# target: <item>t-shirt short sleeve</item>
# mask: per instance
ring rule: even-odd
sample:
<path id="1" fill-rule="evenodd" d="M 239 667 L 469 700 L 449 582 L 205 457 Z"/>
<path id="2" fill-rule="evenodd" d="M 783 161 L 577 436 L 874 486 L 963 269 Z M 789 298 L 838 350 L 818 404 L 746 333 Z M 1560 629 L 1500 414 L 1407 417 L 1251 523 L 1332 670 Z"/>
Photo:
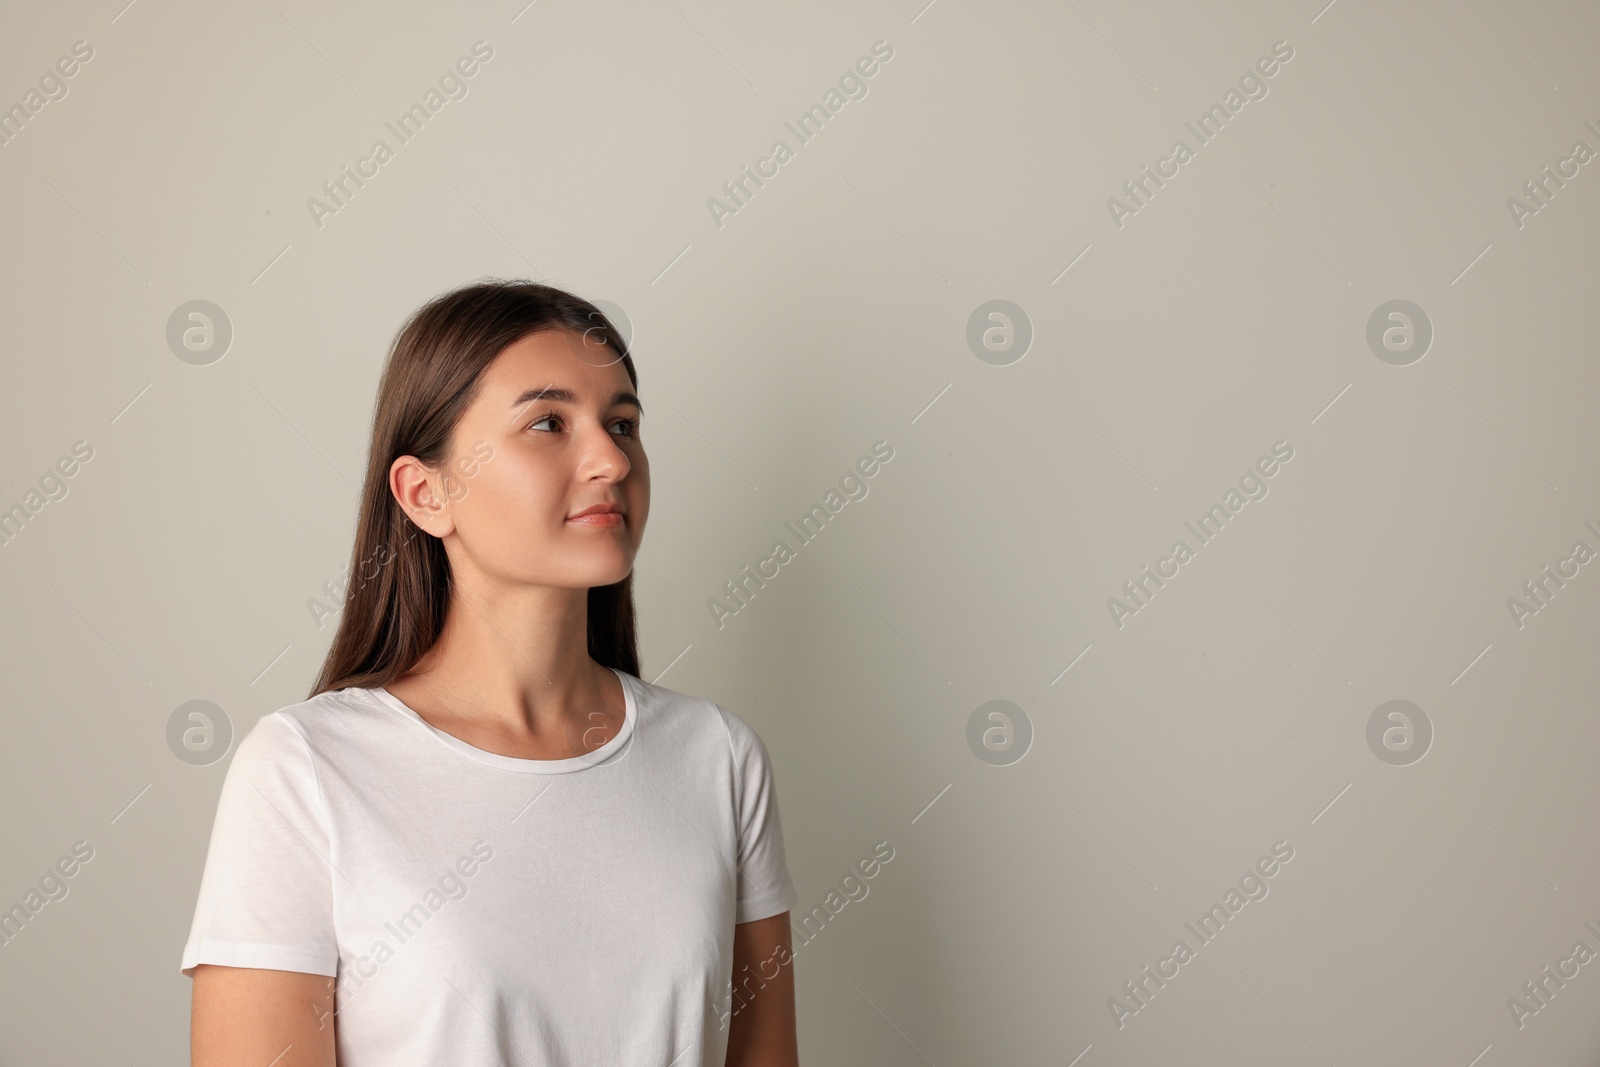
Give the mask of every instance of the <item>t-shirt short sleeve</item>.
<path id="1" fill-rule="evenodd" d="M 337 973 L 338 952 L 333 920 L 333 863 L 331 835 L 311 750 L 301 731 L 279 711 L 261 718 L 240 742 L 227 771 L 218 802 L 190 935 L 182 953 L 181 972 L 190 978 L 197 963 L 293 971 L 333 976 Z"/>
<path id="2" fill-rule="evenodd" d="M 738 825 L 736 923 L 745 923 L 791 910 L 800 900 L 788 871 L 774 775 L 768 753 L 756 731 L 737 715 L 718 705 L 730 738 L 735 764 Z"/>

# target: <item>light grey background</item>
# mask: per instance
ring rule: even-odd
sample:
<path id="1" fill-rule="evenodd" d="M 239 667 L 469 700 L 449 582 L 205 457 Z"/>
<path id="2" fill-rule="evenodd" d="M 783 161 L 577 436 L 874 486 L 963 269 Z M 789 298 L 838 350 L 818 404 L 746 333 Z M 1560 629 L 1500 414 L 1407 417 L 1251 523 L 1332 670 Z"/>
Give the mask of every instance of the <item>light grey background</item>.
<path id="1" fill-rule="evenodd" d="M 1595 5 L 1474 0 L 1416 3 L 843 3 L 755 6 L 694 0 L 380 5 L 261 0 L 229 6 L 117 0 L 11 9 L 0 43 L 0 103 L 10 105 L 80 39 L 95 54 L 0 152 L 5 389 L 0 391 L 0 510 L 11 509 L 78 440 L 94 455 L 0 552 L 5 610 L 1 905 L 9 909 L 80 839 L 95 855 L 0 953 L 0 1063 L 159 1064 L 187 1057 L 189 981 L 177 972 L 226 759 L 192 767 L 167 748 L 168 718 L 187 700 L 215 701 L 240 736 L 263 714 L 302 699 L 332 634 L 306 607 L 347 563 L 373 396 L 386 344 L 407 313 L 434 294 L 484 275 L 531 276 L 618 304 L 629 315 L 649 420 L 655 504 L 636 571 L 646 678 L 726 703 L 758 728 L 774 758 L 800 913 L 870 890 L 796 943 L 802 1057 L 808 1064 L 1581 1064 L 1600 1054 L 1600 961 L 1587 964 L 1520 1026 L 1507 1001 L 1583 942 L 1600 951 L 1595 647 L 1600 564 L 1587 565 L 1519 628 L 1507 602 L 1581 540 L 1600 551 L 1594 322 L 1600 162 L 1590 162 L 1519 228 L 1506 202 L 1581 141 L 1600 151 Z M 1295 458 L 1121 628 L 1106 605 L 1279 440 Z M 494 56 L 336 215 L 315 223 L 306 204 L 480 39 Z M 708 604 L 882 439 L 895 457 L 721 629 Z M 1421 306 L 1435 334 L 1421 361 L 1393 367 L 1367 347 L 1368 316 L 1395 298 Z M 968 316 L 994 298 L 1022 307 L 1035 335 L 1023 359 L 996 367 L 967 346 Z M 1425 758 L 1395 767 L 1368 748 L 1367 720 L 1390 699 L 1414 701 L 1434 729 Z M 168 316 L 195 298 L 223 308 L 234 336 L 220 361 L 191 366 L 167 347 Z M 1033 734 L 1023 759 L 996 767 L 968 748 L 968 719 L 991 699 L 1020 706 Z M 895 54 L 809 144 L 785 130 L 881 39 Z M 1295 854 L 1206 946 L 1185 930 L 1280 840 Z M 1295 53 L 1208 145 L 1185 130 L 1280 40 Z M 1196 156 L 1119 228 L 1106 202 L 1182 137 Z M 719 228 L 706 201 L 783 138 L 796 155 Z M 1108 1001 L 1182 938 L 1195 956 L 1120 1028 Z M 880 840 L 896 854 L 870 882 L 846 878 Z"/>

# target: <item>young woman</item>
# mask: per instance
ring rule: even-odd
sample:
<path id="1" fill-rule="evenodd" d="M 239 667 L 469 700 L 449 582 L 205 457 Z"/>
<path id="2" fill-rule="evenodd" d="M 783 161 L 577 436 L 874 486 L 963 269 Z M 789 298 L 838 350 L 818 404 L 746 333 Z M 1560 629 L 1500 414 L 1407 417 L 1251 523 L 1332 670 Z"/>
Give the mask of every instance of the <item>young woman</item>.
<path id="1" fill-rule="evenodd" d="M 239 744 L 224 781 L 181 973 L 193 977 L 192 1060 L 195 1067 L 395 1067 L 449 1064 L 453 1067 L 794 1067 L 798 1062 L 788 910 L 798 901 L 786 864 L 773 772 L 762 740 L 739 716 L 717 704 L 640 680 L 631 575 L 651 500 L 636 371 L 623 338 L 590 302 L 534 282 L 484 282 L 447 293 L 419 309 L 396 337 L 380 384 L 347 594 L 330 652 L 308 699 L 262 717 Z"/>

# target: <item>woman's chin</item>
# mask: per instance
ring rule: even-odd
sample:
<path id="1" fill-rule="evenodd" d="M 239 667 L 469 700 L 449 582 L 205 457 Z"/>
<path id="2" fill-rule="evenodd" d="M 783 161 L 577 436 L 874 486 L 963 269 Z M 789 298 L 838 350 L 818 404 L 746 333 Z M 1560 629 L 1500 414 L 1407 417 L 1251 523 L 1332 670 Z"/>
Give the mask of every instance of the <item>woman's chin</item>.
<path id="1" fill-rule="evenodd" d="M 633 559 L 631 554 L 617 551 L 602 559 L 592 559 L 573 569 L 583 577 L 579 584 L 589 587 L 610 585 L 622 581 L 632 572 Z"/>

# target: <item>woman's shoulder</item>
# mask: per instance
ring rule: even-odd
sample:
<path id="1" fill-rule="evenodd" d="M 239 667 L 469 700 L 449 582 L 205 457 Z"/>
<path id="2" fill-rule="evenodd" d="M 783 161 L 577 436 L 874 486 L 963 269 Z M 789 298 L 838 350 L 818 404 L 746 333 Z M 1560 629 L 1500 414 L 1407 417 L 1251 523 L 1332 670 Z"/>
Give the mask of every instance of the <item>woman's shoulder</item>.
<path id="1" fill-rule="evenodd" d="M 754 751 L 763 750 L 764 746 L 756 729 L 745 717 L 711 698 L 686 693 L 628 675 L 630 679 L 642 689 L 647 706 L 640 713 L 658 721 L 672 722 L 686 729 L 693 729 L 722 743 L 739 759 Z"/>
<path id="2" fill-rule="evenodd" d="M 350 688 L 323 692 L 265 714 L 251 727 L 240 744 L 236 759 L 250 750 L 251 758 L 301 759 L 308 753 L 328 753 L 358 737 L 373 735 L 373 720 L 382 718 L 382 709 L 369 690 Z"/>

